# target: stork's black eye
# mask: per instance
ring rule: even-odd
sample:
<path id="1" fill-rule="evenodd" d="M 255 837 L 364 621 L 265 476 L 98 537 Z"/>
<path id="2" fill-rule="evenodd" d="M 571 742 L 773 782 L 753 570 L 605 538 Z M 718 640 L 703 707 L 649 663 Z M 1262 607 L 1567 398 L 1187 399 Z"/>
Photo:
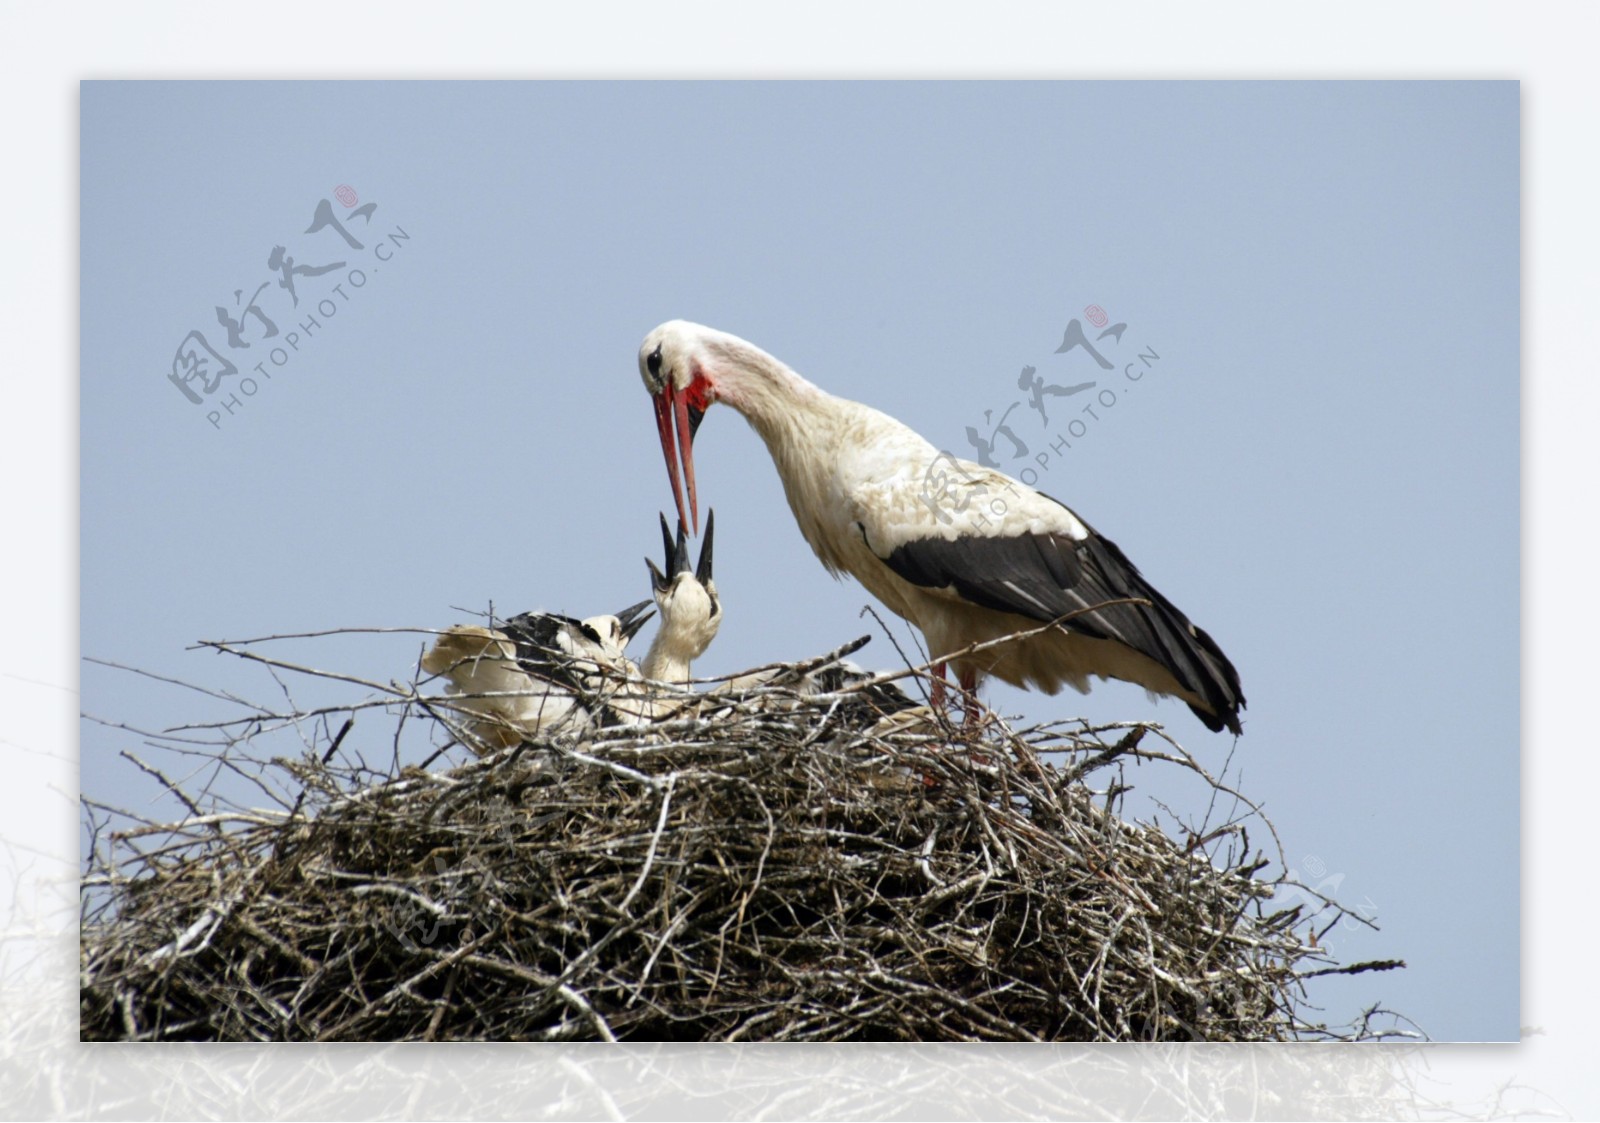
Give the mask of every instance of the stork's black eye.
<path id="1" fill-rule="evenodd" d="M 659 378 L 662 364 L 662 353 L 659 343 L 652 353 L 648 356 L 647 363 L 648 370 L 653 377 Z"/>

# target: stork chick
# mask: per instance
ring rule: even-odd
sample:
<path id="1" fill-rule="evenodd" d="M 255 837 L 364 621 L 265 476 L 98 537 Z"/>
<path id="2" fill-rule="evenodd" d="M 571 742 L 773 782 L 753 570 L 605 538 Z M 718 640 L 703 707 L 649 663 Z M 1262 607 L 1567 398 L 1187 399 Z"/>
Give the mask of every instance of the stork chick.
<path id="1" fill-rule="evenodd" d="M 490 749 L 507 747 L 536 734 L 581 726 L 597 714 L 605 724 L 617 719 L 603 702 L 607 684 L 627 676 L 633 670 L 624 648 L 651 615 L 649 600 L 612 614 L 580 620 L 551 613 L 524 613 L 507 620 L 500 629 L 460 624 L 445 631 L 420 661 L 423 671 L 449 677 L 451 693 L 461 695 L 456 706 L 475 717 L 470 728 Z"/>
<path id="2" fill-rule="evenodd" d="M 666 571 L 657 567 L 652 559 L 645 558 L 652 578 L 653 597 L 661 622 L 641 669 L 644 679 L 680 685 L 691 678 L 691 663 L 702 655 L 717 634 L 722 620 L 722 608 L 712 576 L 713 564 L 714 511 L 709 514 L 699 558 L 693 572 L 690 568 L 686 529 L 680 519 L 674 539 L 664 515 L 659 518 L 666 559 Z"/>
<path id="3" fill-rule="evenodd" d="M 841 657 L 842 651 L 818 660 L 763 669 L 735 676 L 715 688 L 718 693 L 740 693 L 761 691 L 761 706 L 774 710 L 793 709 L 799 699 L 850 692 L 839 711 L 855 726 L 869 726 L 882 719 L 920 706 L 892 682 L 875 683 L 876 675 Z M 853 651 L 868 641 L 863 637 L 849 648 Z"/>

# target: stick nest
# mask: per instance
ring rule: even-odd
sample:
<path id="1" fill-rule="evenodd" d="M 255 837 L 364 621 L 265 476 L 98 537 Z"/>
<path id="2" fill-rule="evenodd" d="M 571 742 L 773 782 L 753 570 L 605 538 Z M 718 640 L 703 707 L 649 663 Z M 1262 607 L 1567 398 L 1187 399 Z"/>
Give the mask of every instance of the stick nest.
<path id="1" fill-rule="evenodd" d="M 115 823 L 87 800 L 91 845 L 83 892 L 80 1031 L 85 1039 L 362 1040 L 603 1039 L 673 1040 L 1253 1040 L 1376 1035 L 1369 1016 L 1348 1035 L 1307 1020 L 1303 983 L 1316 974 L 1381 969 L 1393 963 L 1332 966 L 1314 931 L 1345 914 L 1296 887 L 1296 905 L 1273 906 L 1287 883 L 1262 876 L 1273 860 L 1250 847 L 1250 832 L 1271 842 L 1270 823 L 1154 726 L 1057 722 L 1016 732 L 991 716 L 971 743 L 926 709 L 882 722 L 868 690 L 806 695 L 777 686 L 696 694 L 682 715 L 644 726 L 598 727 L 471 757 L 471 726 L 411 681 L 338 711 L 254 713 L 228 726 L 215 751 L 236 773 L 270 731 L 299 730 L 301 752 L 261 762 L 251 776 L 276 806 L 264 810 L 185 793 L 143 762 L 190 811 L 177 823 Z M 1124 821 L 1122 778 L 1129 767 L 1175 769 L 1194 779 L 1207 822 L 1186 828 Z M 436 746 L 429 768 L 402 765 L 395 714 Z M 389 769 L 363 763 L 394 739 Z"/>

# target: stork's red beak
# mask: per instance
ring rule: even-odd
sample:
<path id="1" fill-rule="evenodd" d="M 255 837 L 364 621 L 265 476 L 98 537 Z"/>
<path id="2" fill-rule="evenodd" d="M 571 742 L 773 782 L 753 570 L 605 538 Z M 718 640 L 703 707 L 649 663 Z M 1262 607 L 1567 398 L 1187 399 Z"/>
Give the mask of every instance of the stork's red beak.
<path id="1" fill-rule="evenodd" d="M 696 416 L 692 417 L 687 395 L 677 389 L 670 377 L 654 400 L 659 434 L 673 490 L 680 523 L 690 523 L 696 536 L 698 532 L 697 496 L 692 451 L 694 433 L 698 426 L 699 410 L 693 410 Z M 684 495 L 685 481 L 687 485 L 688 505 L 686 514 Z M 678 457 L 682 459 L 682 474 L 680 478 Z"/>

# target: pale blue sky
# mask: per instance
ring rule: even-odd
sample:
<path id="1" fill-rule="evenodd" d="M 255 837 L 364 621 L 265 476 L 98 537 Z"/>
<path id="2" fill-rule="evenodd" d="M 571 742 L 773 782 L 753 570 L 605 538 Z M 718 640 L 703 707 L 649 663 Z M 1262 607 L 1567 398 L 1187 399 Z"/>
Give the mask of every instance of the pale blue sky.
<path id="1" fill-rule="evenodd" d="M 185 647 L 195 640 L 360 625 L 444 626 L 455 606 L 610 611 L 647 595 L 642 555 L 658 549 L 655 516 L 672 501 L 633 352 L 661 319 L 688 317 L 750 338 L 831 391 L 872 403 L 966 456 L 965 430 L 1014 403 L 1022 364 L 1065 384 L 1101 376 L 1082 356 L 1052 356 L 1067 321 L 1097 303 L 1162 360 L 1038 479 L 1126 551 L 1151 581 L 1215 636 L 1239 668 L 1250 707 L 1233 763 L 1279 827 L 1290 863 L 1323 870 L 1347 904 L 1375 911 L 1383 931 L 1329 936 L 1342 958 L 1406 957 L 1409 971 L 1333 982 L 1315 992 L 1335 1021 L 1380 998 L 1439 1039 L 1514 1039 L 1518 1025 L 1518 86 L 1514 83 L 1121 83 L 1098 84 L 606 85 L 595 84 L 89 83 L 82 90 L 82 653 L 262 696 L 260 675 Z M 828 579 L 794 529 L 763 447 L 730 410 L 710 413 L 696 445 L 701 504 L 718 510 L 717 578 L 728 616 L 702 674 L 813 654 L 870 629 L 861 588 Z M 281 369 L 251 344 L 275 375 L 216 429 L 166 380 L 175 348 L 192 328 L 225 350 L 213 308 L 267 281 L 273 245 L 312 265 L 345 258 L 369 283 L 334 296 L 335 274 L 297 279 L 303 305 L 341 303 Z M 1205 763 L 1220 767 L 1231 746 L 1171 702 L 1152 707 L 1138 689 L 1105 684 L 1086 698 L 990 690 L 991 702 L 1028 717 L 1158 718 Z M 198 696 L 90 665 L 82 671 L 85 710 L 147 728 L 210 716 Z M 152 784 L 116 755 L 139 740 L 87 724 L 81 744 L 85 792 L 125 805 L 152 798 Z M 285 647 L 286 653 L 379 679 L 408 675 L 415 638 Z M 354 251 L 329 230 L 304 235 L 317 202 L 343 183 L 377 206 Z M 1010 418 L 1035 453 L 1081 409 L 1080 398 L 1051 400 L 1051 430 L 1023 404 Z M 304 318 L 271 286 L 259 302 L 284 333 Z M 381 263 L 371 253 L 397 226 L 410 235 Z M 895 660 L 881 636 L 860 655 L 873 666 Z"/>

